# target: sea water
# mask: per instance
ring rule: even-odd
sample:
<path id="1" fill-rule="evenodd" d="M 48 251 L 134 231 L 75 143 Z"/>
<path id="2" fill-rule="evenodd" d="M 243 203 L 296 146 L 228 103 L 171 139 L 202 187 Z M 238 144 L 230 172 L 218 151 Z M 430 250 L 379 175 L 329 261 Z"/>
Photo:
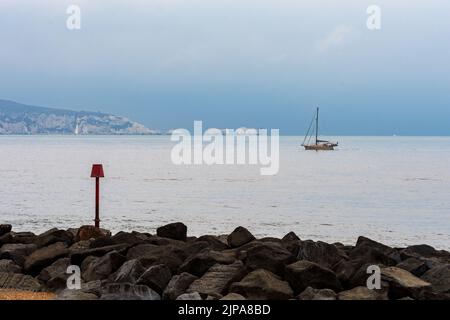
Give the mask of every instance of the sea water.
<path id="1" fill-rule="evenodd" d="M 132 230 L 154 233 L 157 227 L 172 222 L 181 221 L 188 225 L 188 235 L 227 234 L 240 225 L 245 226 L 257 237 L 270 236 L 281 237 L 292 230 L 303 239 L 309 239 L 354 244 L 360 234 L 393 246 L 402 246 L 424 243 L 432 245 L 439 249 L 450 249 L 450 137 L 332 137 L 340 142 L 336 151 L 317 152 L 304 150 L 300 147 L 303 137 L 280 137 L 280 172 L 274 176 L 261 176 L 258 165 L 176 165 L 172 163 L 170 153 L 174 145 L 169 136 L 0 136 L 0 223 L 10 223 L 16 231 L 42 232 L 53 227 L 66 228 L 94 223 L 94 181 L 89 177 L 92 163 L 103 163 L 106 177 L 101 180 L 101 199 L 100 210 L 101 226 L 113 231 Z"/>

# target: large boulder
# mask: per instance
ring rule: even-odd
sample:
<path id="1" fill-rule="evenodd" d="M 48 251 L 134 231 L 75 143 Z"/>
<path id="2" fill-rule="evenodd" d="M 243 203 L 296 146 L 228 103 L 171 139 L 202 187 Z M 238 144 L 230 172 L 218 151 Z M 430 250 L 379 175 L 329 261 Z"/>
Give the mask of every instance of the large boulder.
<path id="1" fill-rule="evenodd" d="M 261 269 L 265 269 L 279 275 L 283 275 L 284 271 L 285 265 L 292 263 L 296 260 L 294 256 L 286 249 L 281 245 L 276 243 L 272 243 L 268 242 L 253 247 L 247 250 L 246 254 L 245 265 L 251 270 Z"/>
<path id="2" fill-rule="evenodd" d="M 35 244 L 23 244 L 17 243 L 19 244 L 4 244 L 0 249 L 0 259 L 7 259 L 12 260 L 17 264 L 20 266 L 23 266 L 25 262 L 26 257 L 32 253 L 38 248 Z"/>
<path id="3" fill-rule="evenodd" d="M 21 274 L 15 273 L 0 273 L 0 289 L 12 289 L 30 291 L 40 291 L 41 285 L 38 280 L 28 275 Z"/>
<path id="4" fill-rule="evenodd" d="M 130 233 L 121 231 L 111 237 L 111 241 L 115 244 L 122 244 L 124 243 L 130 245 L 136 245 L 145 243 L 149 238 L 147 235 L 136 232 L 132 232 Z"/>
<path id="5" fill-rule="evenodd" d="M 445 265 L 441 265 L 431 269 L 424 274 L 421 278 L 425 281 L 431 283 L 433 292 L 444 294 L 450 294 L 450 263 Z"/>
<path id="6" fill-rule="evenodd" d="M 214 251 L 207 249 L 205 249 L 197 254 L 190 257 L 185 260 L 178 270 L 178 273 L 187 272 L 196 276 L 200 277 L 211 267 L 216 264 L 231 264 L 236 260 L 234 252 L 226 252 L 222 251 L 220 252 Z"/>
<path id="7" fill-rule="evenodd" d="M 14 262 L 13 260 L 3 259 L 4 260 L 0 260 L 0 273 L 21 273 L 22 268 L 15 263 Z"/>
<path id="8" fill-rule="evenodd" d="M 316 242 L 309 240 L 299 242 L 299 245 L 297 257 L 298 260 L 305 260 L 317 263 L 323 267 L 330 269 L 333 269 L 336 264 L 343 260 L 348 259 L 347 255 L 342 251 L 340 250 L 334 245 L 319 241 Z"/>
<path id="9" fill-rule="evenodd" d="M 429 283 L 415 276 L 409 272 L 403 269 L 395 267 L 385 267 L 381 269 L 381 279 L 389 284 L 389 297 L 393 299 L 397 299 L 405 297 L 410 297 L 416 299 L 420 296 L 423 295 L 424 291 L 428 291 L 431 287 Z"/>
<path id="10" fill-rule="evenodd" d="M 402 259 L 412 258 L 411 257 L 423 260 L 425 258 L 432 261 L 442 264 L 450 264 L 450 252 L 442 250 L 438 250 L 428 245 L 423 244 L 421 245 L 416 245 L 410 246 L 401 251 L 401 255 Z"/>
<path id="11" fill-rule="evenodd" d="M 282 241 L 285 242 L 295 241 L 299 241 L 301 239 L 292 231 L 291 231 L 282 238 Z"/>
<path id="12" fill-rule="evenodd" d="M 34 243 L 36 236 L 34 233 L 30 232 L 10 232 L 10 233 L 5 235 L 5 236 L 10 235 L 12 236 L 12 240 L 11 238 L 10 243 L 14 243 L 29 244 Z"/>
<path id="13" fill-rule="evenodd" d="M 91 256 L 100 257 L 105 255 L 110 252 L 115 251 L 119 253 L 124 253 L 128 247 L 128 245 L 126 244 L 116 244 L 118 245 L 113 245 L 102 247 L 89 249 L 85 249 L 84 247 L 79 250 L 72 250 L 71 253 L 70 257 L 71 259 L 71 263 L 75 265 L 79 265 L 83 262 L 86 257 Z"/>
<path id="14" fill-rule="evenodd" d="M 404 260 L 395 266 L 397 267 L 406 270 L 414 275 L 418 277 L 421 277 L 424 273 L 430 269 L 426 261 L 411 257 Z"/>
<path id="15" fill-rule="evenodd" d="M 381 261 L 385 265 L 395 265 L 401 261 L 401 257 L 399 252 L 395 249 L 383 244 L 368 238 L 361 236 L 357 239 L 356 247 L 351 251 L 351 256 L 359 256 L 363 255 L 364 251 L 368 251 L 371 253 L 369 257 L 372 255 L 376 255 L 377 259 L 381 259 L 381 255 L 385 261 Z M 369 261 L 365 259 L 366 262 L 379 262 L 377 261 Z"/>
<path id="16" fill-rule="evenodd" d="M 160 265 L 155 265 L 148 268 L 139 278 L 137 282 L 138 284 L 142 284 L 147 286 L 154 290 L 160 294 L 162 294 L 167 285 L 171 279 L 172 274 L 170 270 L 167 266 L 163 264 L 158 264 Z"/>
<path id="17" fill-rule="evenodd" d="M 11 243 L 15 242 L 13 240 L 13 236 L 12 232 L 10 232 L 5 234 L 1 236 L 0 237 L 0 247 L 5 244 Z"/>
<path id="18" fill-rule="evenodd" d="M 360 286 L 346 291 L 341 291 L 338 295 L 338 300 L 388 300 L 387 290 L 385 290 L 382 288 L 378 290 L 379 289 L 374 289 L 372 290 L 365 287 Z"/>
<path id="19" fill-rule="evenodd" d="M 333 290 L 329 289 L 315 289 L 311 287 L 308 287 L 301 293 L 297 296 L 298 301 L 299 300 L 336 300 L 337 295 L 336 294 Z"/>
<path id="20" fill-rule="evenodd" d="M 211 235 L 203 235 L 196 239 L 195 242 L 206 242 L 211 249 L 215 251 L 220 251 L 224 250 L 229 249 L 229 246 L 221 240 L 220 239 L 219 237 Z"/>
<path id="21" fill-rule="evenodd" d="M 246 228 L 239 226 L 228 236 L 227 241 L 228 245 L 232 248 L 236 248 L 254 240 L 255 240 L 255 238 Z"/>
<path id="22" fill-rule="evenodd" d="M 293 291 L 289 284 L 285 281 L 281 280 L 281 278 L 269 271 L 261 268 L 250 273 L 239 282 L 233 283 L 230 288 L 230 292 L 238 293 L 248 299 L 255 300 L 285 300 L 293 297 Z"/>
<path id="23" fill-rule="evenodd" d="M 78 230 L 75 240 L 76 242 L 86 240 L 94 239 L 106 236 L 110 236 L 111 232 L 108 230 L 100 228 L 96 228 L 95 226 L 89 225 L 84 225 L 86 226 L 81 226 Z"/>
<path id="24" fill-rule="evenodd" d="M 80 290 L 86 293 L 90 293 L 95 295 L 98 297 L 100 297 L 102 293 L 102 289 L 103 285 L 107 283 L 107 280 L 93 280 L 95 281 L 86 282 L 82 282 L 81 284 L 81 288 Z"/>
<path id="25" fill-rule="evenodd" d="M 187 292 L 199 292 L 200 294 L 209 295 L 215 297 L 221 297 L 228 289 L 231 283 L 235 282 L 240 281 L 245 274 L 245 269 L 243 264 L 241 261 L 237 261 L 232 264 L 226 265 L 217 264 L 213 266 L 200 278 L 194 281 L 190 286 Z"/>
<path id="26" fill-rule="evenodd" d="M 146 269 L 151 266 L 159 264 L 163 264 L 167 265 L 170 269 L 172 273 L 176 273 L 177 270 L 182 263 L 184 258 L 185 254 L 182 249 L 172 245 L 163 245 L 159 246 L 152 244 L 141 244 L 133 247 L 128 250 L 127 255 L 127 260 L 138 259 Z"/>
<path id="27" fill-rule="evenodd" d="M 47 231 L 39 235 L 35 238 L 34 242 L 37 246 L 39 248 L 45 247 L 57 242 L 62 242 L 66 244 L 68 246 L 72 245 L 74 236 L 71 232 L 63 230 L 59 230 L 55 228 L 52 229 Z"/>
<path id="28" fill-rule="evenodd" d="M 11 232 L 12 228 L 13 227 L 9 224 L 0 224 L 0 237 L 10 232 Z"/>
<path id="29" fill-rule="evenodd" d="M 302 293 L 307 287 L 311 287 L 315 289 L 323 289 L 327 288 L 336 291 L 341 291 L 342 287 L 335 273 L 329 269 L 322 267 L 314 262 L 304 261 L 299 261 L 287 266 L 285 272 L 285 278 L 289 283 L 296 293 Z"/>
<path id="30" fill-rule="evenodd" d="M 67 273 L 67 269 L 70 265 L 70 258 L 61 258 L 56 261 L 52 264 L 42 270 L 37 278 L 45 283 L 46 283 L 46 287 L 54 291 L 56 290 L 65 288 L 67 283 L 67 278 L 70 276 Z"/>
<path id="31" fill-rule="evenodd" d="M 90 281 L 106 279 L 120 267 L 125 261 L 125 257 L 116 251 L 108 252 L 105 256 L 98 258 L 94 258 L 85 268 L 82 274 L 83 279 L 88 282 Z"/>
<path id="32" fill-rule="evenodd" d="M 101 300 L 159 300 L 161 299 L 160 295 L 153 290 L 148 287 L 144 285 L 138 285 L 127 283 L 113 283 L 105 286 L 102 292 Z"/>
<path id="33" fill-rule="evenodd" d="M 186 241 L 187 235 L 187 227 L 183 223 L 177 222 L 175 223 L 167 224 L 167 225 L 157 228 L 157 236 L 162 237 L 177 240 Z"/>
<path id="34" fill-rule="evenodd" d="M 193 281 L 197 279 L 197 277 L 193 275 L 186 272 L 181 273 L 181 274 L 173 276 L 167 285 L 163 292 L 162 296 L 164 300 L 175 300 L 177 297 L 186 292 L 186 291 Z"/>
<path id="35" fill-rule="evenodd" d="M 145 272 L 145 268 L 142 265 L 139 260 L 135 259 L 131 259 L 133 260 L 129 260 L 122 264 L 122 265 L 112 276 L 112 282 L 120 283 L 121 282 L 136 283 L 140 276 Z"/>
<path id="36" fill-rule="evenodd" d="M 35 275 L 39 274 L 40 271 L 47 266 L 48 266 L 60 258 L 67 256 L 69 252 L 66 244 L 62 242 L 58 242 L 45 247 L 44 247 L 35 251 L 25 259 L 24 269 L 27 273 Z"/>

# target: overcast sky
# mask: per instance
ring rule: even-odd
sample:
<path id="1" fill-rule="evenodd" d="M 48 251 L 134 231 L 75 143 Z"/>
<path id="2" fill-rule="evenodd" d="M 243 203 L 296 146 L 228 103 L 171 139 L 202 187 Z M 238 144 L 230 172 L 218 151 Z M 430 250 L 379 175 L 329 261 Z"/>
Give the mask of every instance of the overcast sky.
<path id="1" fill-rule="evenodd" d="M 193 120 L 203 120 L 207 127 L 251 127 L 280 128 L 282 134 L 303 134 L 317 105 L 321 107 L 323 134 L 450 135 L 450 2 L 446 0 L 341 0 L 153 0 L 149 1 L 127 0 L 0 0 L 0 98 L 36 105 L 107 112 L 127 116 L 150 127 L 166 129 L 178 127 L 192 128 Z M 66 29 L 67 8 L 71 3 L 81 7 L 81 30 Z M 381 30 L 368 30 L 366 8 L 374 3 L 381 8 Z"/>

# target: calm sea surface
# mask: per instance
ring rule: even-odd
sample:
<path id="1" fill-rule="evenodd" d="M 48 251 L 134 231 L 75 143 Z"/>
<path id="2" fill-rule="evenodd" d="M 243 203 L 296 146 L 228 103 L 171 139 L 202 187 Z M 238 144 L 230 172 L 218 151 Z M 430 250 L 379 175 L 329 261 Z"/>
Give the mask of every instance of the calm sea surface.
<path id="1" fill-rule="evenodd" d="M 0 223 L 12 223 L 16 231 L 42 232 L 52 227 L 67 228 L 91 223 L 94 216 L 94 182 L 89 176 L 92 163 L 104 163 L 106 178 L 101 181 L 101 225 L 114 231 L 127 230 L 154 232 L 156 227 L 175 221 L 181 221 L 188 225 L 188 233 L 192 235 L 229 233 L 238 225 L 245 226 L 257 236 L 281 236 L 294 230 L 301 238 L 353 244 L 361 234 L 391 245 L 403 246 L 409 244 L 427 243 L 441 249 L 450 249 L 450 137 L 339 137 L 340 147 L 334 152 L 306 152 L 299 147 L 303 137 L 282 137 L 280 143 L 280 170 L 277 176 L 260 176 L 258 166 L 241 165 L 227 166 L 177 166 L 171 163 L 170 152 L 173 145 L 168 136 L 132 137 L 26 136 L 0 136 Z"/>

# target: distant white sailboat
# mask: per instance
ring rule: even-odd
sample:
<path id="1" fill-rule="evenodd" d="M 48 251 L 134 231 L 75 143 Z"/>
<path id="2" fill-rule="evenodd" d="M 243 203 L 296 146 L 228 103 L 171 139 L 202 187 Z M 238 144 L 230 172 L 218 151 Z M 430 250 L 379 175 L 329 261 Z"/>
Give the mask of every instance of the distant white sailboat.
<path id="1" fill-rule="evenodd" d="M 78 119 L 76 119 L 76 125 L 74 133 L 76 135 L 80 134 L 79 133 L 79 126 Z"/>

